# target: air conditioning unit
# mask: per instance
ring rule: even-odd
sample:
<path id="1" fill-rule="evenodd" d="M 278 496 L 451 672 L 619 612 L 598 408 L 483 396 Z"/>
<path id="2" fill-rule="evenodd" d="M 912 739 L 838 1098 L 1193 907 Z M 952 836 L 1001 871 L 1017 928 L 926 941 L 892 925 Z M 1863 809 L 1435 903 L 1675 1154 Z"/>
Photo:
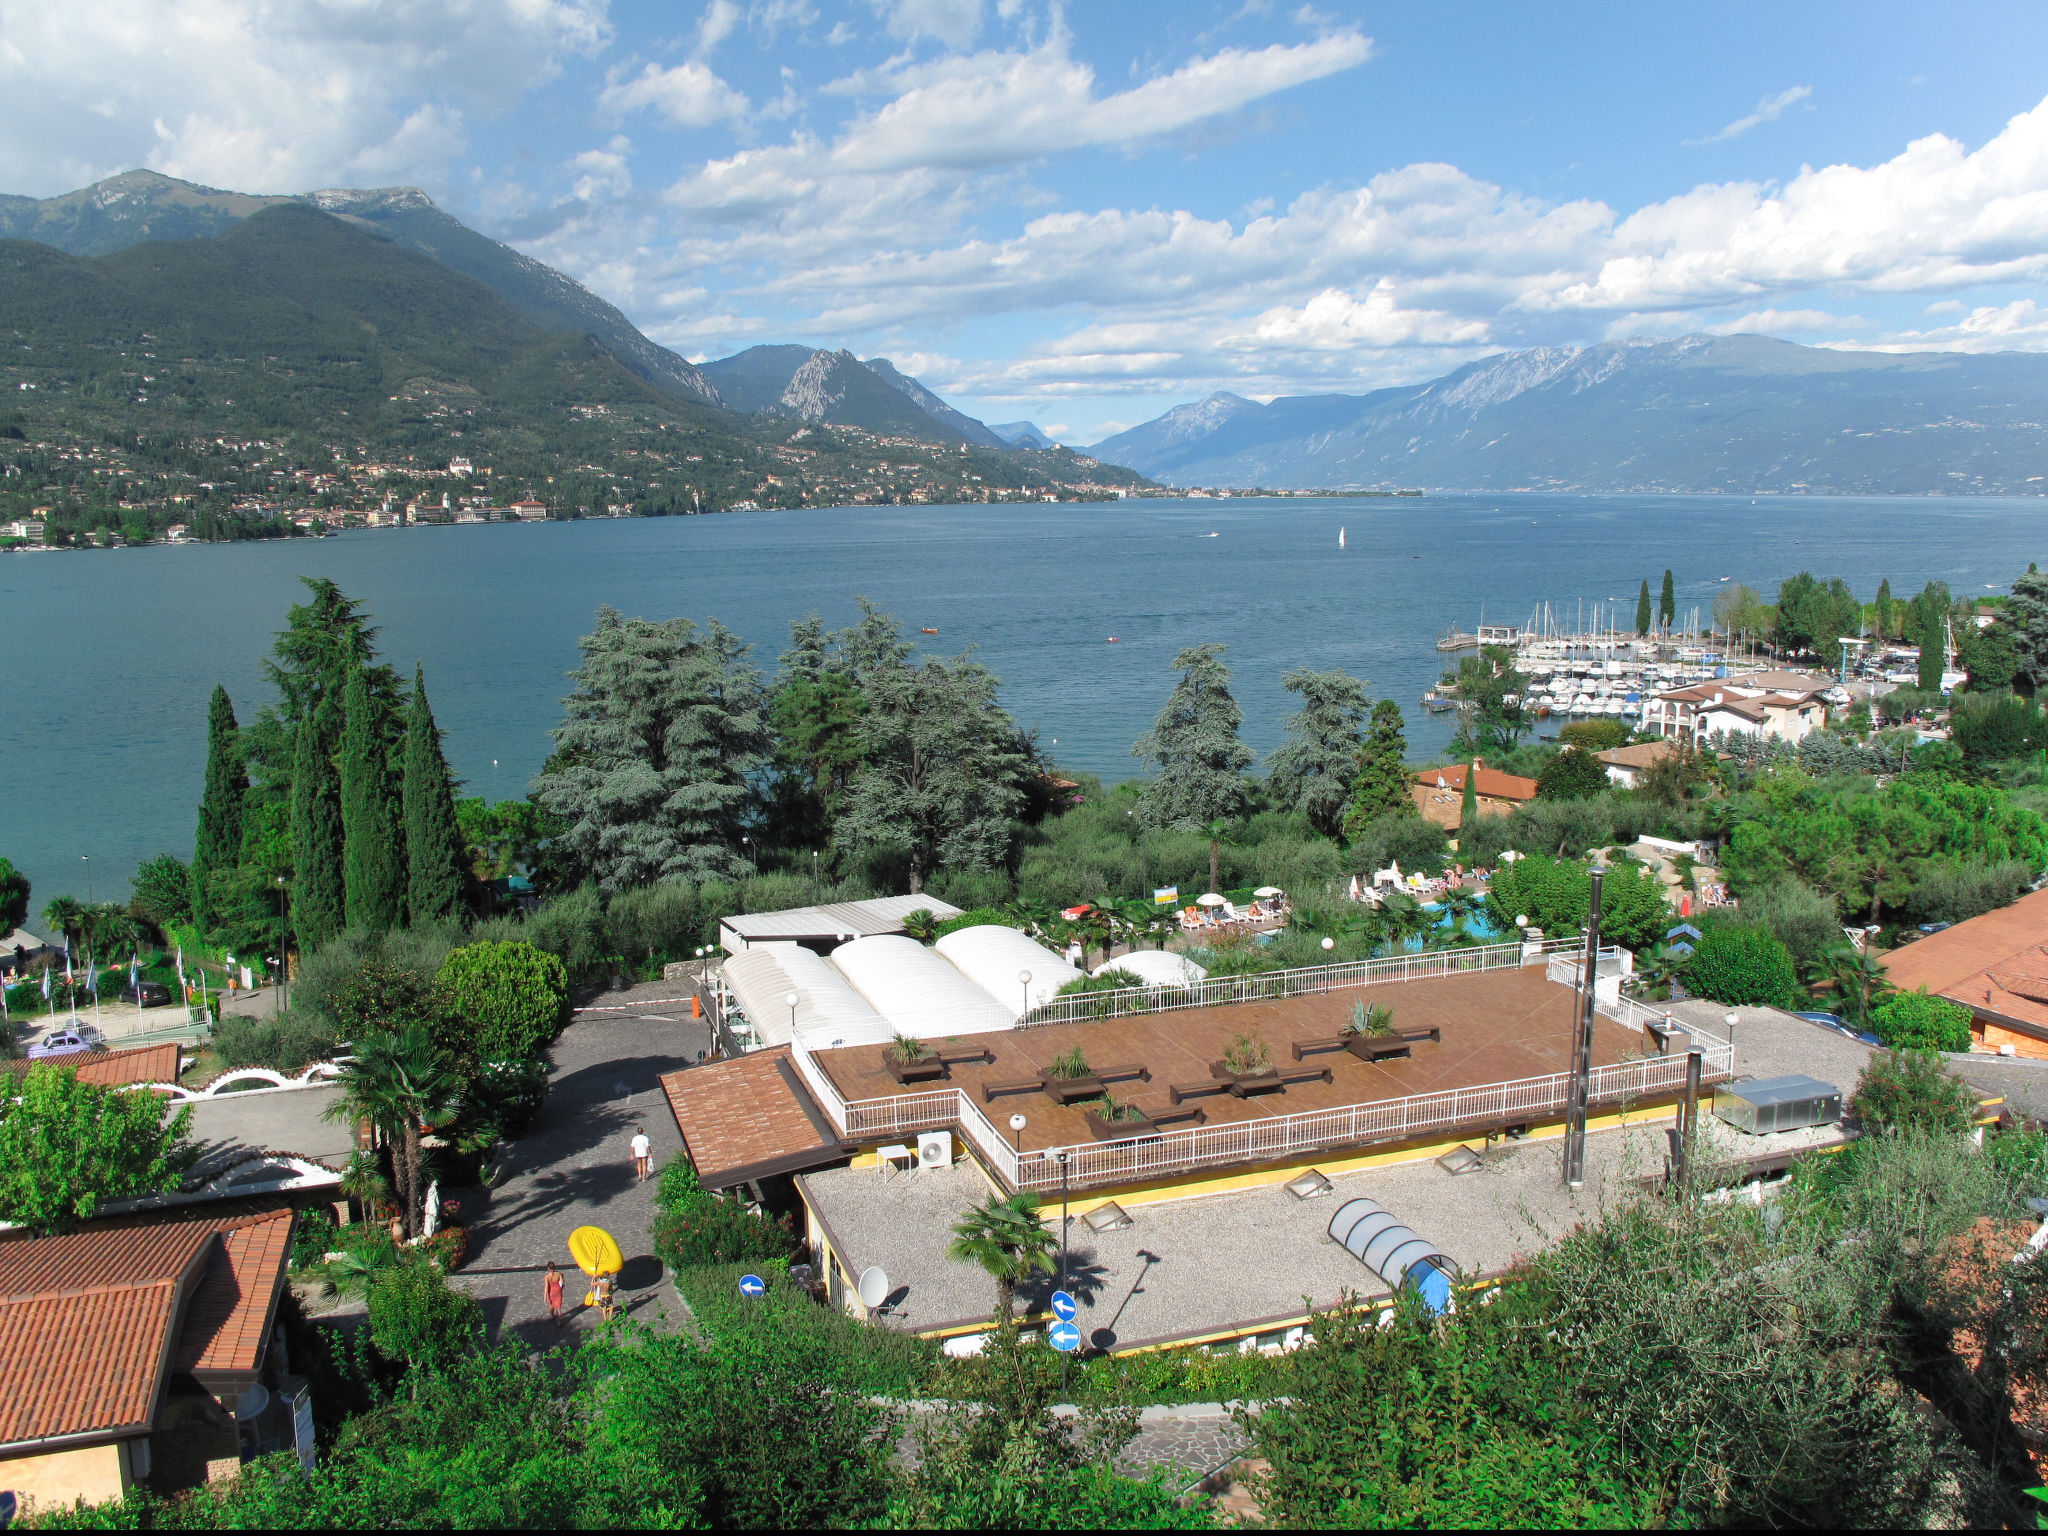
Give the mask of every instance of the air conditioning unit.
<path id="1" fill-rule="evenodd" d="M 927 1171 L 950 1167 L 953 1161 L 952 1138 L 950 1131 L 922 1132 L 918 1138 L 918 1167 Z"/>

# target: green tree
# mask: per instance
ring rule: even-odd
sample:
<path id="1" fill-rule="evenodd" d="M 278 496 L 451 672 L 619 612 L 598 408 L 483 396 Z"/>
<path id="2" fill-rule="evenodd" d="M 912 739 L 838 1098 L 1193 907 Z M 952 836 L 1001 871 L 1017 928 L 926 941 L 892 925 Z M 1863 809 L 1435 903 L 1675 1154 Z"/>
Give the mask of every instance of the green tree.
<path id="1" fill-rule="evenodd" d="M 142 864 L 131 880 L 130 910 L 158 928 L 192 919 L 193 871 L 173 853 L 162 853 Z"/>
<path id="2" fill-rule="evenodd" d="M 1008 1196 L 993 1198 L 971 1209 L 954 1225 L 946 1256 L 955 1260 L 979 1264 L 994 1280 L 997 1291 L 996 1316 L 1006 1327 L 1015 1322 L 1015 1288 L 1035 1273 L 1053 1274 L 1059 1241 L 1039 1220 L 1039 1197 L 1030 1190 L 1019 1190 Z"/>
<path id="3" fill-rule="evenodd" d="M 1132 754 L 1156 767 L 1156 774 L 1142 786 L 1138 816 L 1150 828 L 1200 832 L 1242 813 L 1248 796 L 1243 774 L 1255 755 L 1238 737 L 1242 713 L 1230 691 L 1230 671 L 1222 659 L 1226 646 L 1210 643 L 1181 650 L 1171 664 L 1181 675 L 1154 725 L 1132 748 Z M 1210 834 L 1210 889 L 1219 885 L 1220 836 Z"/>
<path id="4" fill-rule="evenodd" d="M 1475 760 L 1467 759 L 1463 776 L 1459 830 L 1461 837 L 1476 828 L 1478 817 L 1478 799 L 1476 785 L 1477 766 Z"/>
<path id="5" fill-rule="evenodd" d="M 2016 654 L 2016 683 L 2029 693 L 2037 693 L 2048 681 L 2048 577 L 2031 562 L 2028 570 L 2013 581 L 2001 620 L 2010 629 Z"/>
<path id="6" fill-rule="evenodd" d="M 412 1019 L 392 1027 L 354 1033 L 351 1038 L 352 1056 L 337 1081 L 337 1094 L 324 1113 L 328 1119 L 351 1125 L 368 1119 L 393 1145 L 393 1168 L 407 1237 L 420 1232 L 425 1196 L 422 1141 L 423 1129 L 449 1115 L 455 1104 L 460 1086 L 447 1060 L 425 1024 Z"/>
<path id="7" fill-rule="evenodd" d="M 1454 672 L 1446 674 L 1444 681 L 1456 689 L 1460 703 L 1460 726 L 1455 744 L 1462 753 L 1509 748 L 1530 728 L 1531 718 L 1521 702 L 1527 690 L 1527 680 L 1513 667 L 1514 655 L 1507 647 L 1488 645 L 1476 656 L 1463 656 Z"/>
<path id="8" fill-rule="evenodd" d="M 1344 821 L 1345 837 L 1356 840 L 1364 828 L 1382 817 L 1412 807 L 1409 782 L 1404 760 L 1406 748 L 1402 712 L 1394 700 L 1380 699 L 1373 708 L 1369 730 L 1360 752 L 1358 772 L 1352 783 Z"/>
<path id="9" fill-rule="evenodd" d="M 1304 816 L 1321 836 L 1334 837 L 1339 834 L 1361 761 L 1361 731 L 1368 706 L 1364 682 L 1340 670 L 1318 672 L 1303 668 L 1286 672 L 1282 686 L 1302 699 L 1303 707 L 1283 723 L 1288 739 L 1269 758 L 1269 783 L 1276 805 Z"/>
<path id="10" fill-rule="evenodd" d="M 407 717 L 401 788 L 407 880 L 406 910 L 413 925 L 458 917 L 463 905 L 463 874 L 468 846 L 457 816 L 454 787 L 424 685 L 423 668 L 417 666 Z M 512 803 L 530 811 L 524 802 Z"/>
<path id="11" fill-rule="evenodd" d="M 443 1372 L 452 1368 L 484 1340 L 481 1310 L 475 1298 L 450 1286 L 438 1266 L 422 1256 L 408 1256 L 375 1272 L 368 1289 L 367 1310 L 371 1341 L 380 1354 L 416 1373 Z M 418 1396 L 419 1382 L 412 1381 L 413 1396 Z"/>
<path id="12" fill-rule="evenodd" d="M 344 911 L 347 926 L 381 930 L 399 925 L 403 916 L 405 881 L 395 799 L 389 779 L 383 732 L 362 668 L 352 669 L 344 691 L 344 718 L 339 757 L 339 787 L 344 846 Z"/>
<path id="13" fill-rule="evenodd" d="M 1961 700 L 1951 714 L 1951 737 L 1972 766 L 2036 755 L 2048 744 L 2048 716 L 2030 699 L 2019 695 L 2001 694 L 1978 700 Z"/>
<path id="14" fill-rule="evenodd" d="M 293 879 L 290 902 L 294 931 L 301 948 L 316 948 L 344 926 L 345 917 L 344 834 L 339 777 L 334 764 L 335 717 L 338 705 L 323 700 L 297 724 L 291 788 L 290 826 Z"/>
<path id="15" fill-rule="evenodd" d="M 554 738 L 558 748 L 533 785 L 541 806 L 563 824 L 558 841 L 602 888 L 615 892 L 662 879 L 738 878 L 750 869 L 740 850 L 766 745 L 761 683 L 738 639 L 713 619 L 703 631 L 684 617 L 664 622 L 625 618 L 608 606 L 599 608 L 596 630 L 579 642 L 583 659 Z"/>
<path id="16" fill-rule="evenodd" d="M 1894 626 L 1894 602 L 1888 578 L 1881 580 L 1873 605 L 1873 628 L 1876 637 L 1881 640 L 1892 637 L 1895 633 Z"/>
<path id="17" fill-rule="evenodd" d="M 1929 994 L 1925 986 L 1914 992 L 1897 992 L 1876 1006 L 1869 1014 L 1870 1029 L 1890 1048 L 1959 1053 L 1969 1051 L 1971 1042 L 1971 1011 L 1963 1005 Z"/>
<path id="18" fill-rule="evenodd" d="M 1667 568 L 1663 575 L 1659 605 L 1659 619 L 1664 629 L 1669 630 L 1676 618 L 1674 577 L 1672 570 Z"/>
<path id="19" fill-rule="evenodd" d="M 1827 986 L 1827 1000 L 1845 1021 L 1860 1029 L 1868 1026 L 1874 1009 L 1894 990 L 1881 959 L 1867 947 L 1860 948 L 1838 939 L 1805 966 L 1808 983 Z M 1753 919 L 1756 915 L 1746 903 L 1744 909 Z"/>
<path id="20" fill-rule="evenodd" d="M 147 1092 L 126 1092 L 82 1082 L 73 1067 L 50 1063 L 32 1065 L 0 1098 L 0 1218 L 40 1236 L 62 1231 L 90 1217 L 106 1202 L 175 1190 L 198 1154 L 188 1141 L 192 1110 L 187 1105 L 166 1116 L 161 1099 Z"/>
<path id="21" fill-rule="evenodd" d="M 1552 938 L 1584 930 L 1590 914 L 1591 869 L 1579 861 L 1534 853 L 1498 868 L 1486 899 L 1492 925 L 1499 932 L 1512 932 L 1520 916 Z M 1605 870 L 1602 895 L 1602 940 L 1638 950 L 1660 941 L 1674 919 L 1660 883 L 1646 866 L 1620 862 Z"/>
<path id="22" fill-rule="evenodd" d="M 1922 691 L 1937 694 L 1941 691 L 1946 647 L 1946 629 L 1942 615 L 1930 607 L 1922 611 L 1917 632 L 1918 658 L 1918 685 Z"/>
<path id="23" fill-rule="evenodd" d="M 2020 656 L 2012 629 L 2004 623 L 1994 623 L 1985 629 L 1970 626 L 1959 649 L 1959 664 L 1967 675 L 1966 687 L 1971 692 L 1995 692 L 2012 687 L 2019 673 Z"/>
<path id="24" fill-rule="evenodd" d="M 195 843 L 190 903 L 194 921 L 202 933 L 211 931 L 218 919 L 212 888 L 217 872 L 232 871 L 240 862 L 243 848 L 245 803 L 250 787 L 232 704 L 223 686 L 216 686 L 209 704 L 207 758 Z"/>
<path id="25" fill-rule="evenodd" d="M 1945 1069 L 1939 1056 L 1929 1048 L 1894 1048 L 1870 1057 L 1847 1104 L 1850 1112 L 1868 1132 L 1881 1135 L 1908 1133 L 1959 1135 L 1970 1132 L 1980 1106 L 1976 1090 Z"/>
<path id="26" fill-rule="evenodd" d="M 1573 745 L 1565 747 L 1545 764 L 1538 776 L 1538 794 L 1544 798 L 1572 800 L 1589 799 L 1607 792 L 1611 785 L 1605 767 L 1593 751 Z"/>
<path id="27" fill-rule="evenodd" d="M 435 980 L 450 1020 L 451 1043 L 466 1060 L 479 1063 L 540 1060 L 569 1019 L 569 980 L 561 960 L 525 941 L 485 940 L 450 951 Z"/>
<path id="28" fill-rule="evenodd" d="M 1791 954 L 1775 936 L 1764 929 L 1736 922 L 1710 926 L 1685 969 L 1686 988 L 1697 995 L 1725 1005 L 1792 1006 L 1798 992 Z"/>
<path id="29" fill-rule="evenodd" d="M 30 907 L 31 883 L 6 857 L 0 857 L 0 934 L 10 930 L 26 921 Z"/>
<path id="30" fill-rule="evenodd" d="M 1009 856 L 1010 822 L 1024 804 L 1023 782 L 1030 768 L 1025 743 L 997 699 L 998 678 L 965 653 L 948 661 L 927 660 L 915 667 L 887 660 L 872 663 L 860 680 L 864 706 L 855 732 L 863 760 L 846 793 L 838 835 L 851 848 L 900 850 L 907 855 L 909 892 L 919 895 L 939 869 L 990 870 L 1001 866 Z"/>
<path id="31" fill-rule="evenodd" d="M 1635 616 L 1635 632 L 1639 635 L 1647 635 L 1650 631 L 1653 620 L 1653 612 L 1648 580 L 1644 578 L 1640 587 Z"/>
<path id="32" fill-rule="evenodd" d="M 1823 583 L 1803 571 L 1781 583 L 1777 606 L 1777 640 L 1788 651 L 1814 653 L 1831 665 L 1838 657 L 1840 638 L 1857 634 L 1861 626 L 1861 607 L 1846 583 L 1837 577 Z"/>

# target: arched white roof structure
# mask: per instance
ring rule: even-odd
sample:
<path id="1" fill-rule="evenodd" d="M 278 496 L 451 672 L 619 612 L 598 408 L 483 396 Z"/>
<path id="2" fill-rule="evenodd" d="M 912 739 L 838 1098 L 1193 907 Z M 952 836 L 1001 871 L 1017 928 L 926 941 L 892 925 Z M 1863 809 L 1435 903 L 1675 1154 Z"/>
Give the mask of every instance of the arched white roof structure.
<path id="1" fill-rule="evenodd" d="M 1207 977 L 1205 968 L 1173 952 L 1158 950 L 1136 950 L 1115 958 L 1096 968 L 1093 974 L 1100 975 L 1104 970 L 1121 969 L 1135 973 L 1146 985 L 1156 987 L 1191 985 Z"/>
<path id="2" fill-rule="evenodd" d="M 833 950 L 830 961 L 887 1022 L 893 1031 L 928 1040 L 1009 1029 L 1016 1023 L 1016 1009 L 1003 1006 L 934 951 L 903 935 L 883 935 L 860 938 Z"/>
<path id="3" fill-rule="evenodd" d="M 1018 980 L 1020 972 L 1029 971 L 1032 979 L 1028 985 L 1029 1008 L 1036 1008 L 1051 1000 L 1063 987 L 1084 974 L 1059 955 L 1014 928 L 990 924 L 957 929 L 936 939 L 935 950 L 1007 1010 L 1014 1022 L 1025 1009 L 1027 986 Z"/>
<path id="4" fill-rule="evenodd" d="M 796 1030 L 811 1049 L 884 1043 L 893 1036 L 888 1022 L 825 959 L 796 943 L 759 943 L 726 959 L 722 967 L 726 980 L 757 1033 L 756 1045 L 777 1045 L 789 1042 L 791 1013 L 786 999 L 793 991 L 799 999 L 795 1012 Z"/>

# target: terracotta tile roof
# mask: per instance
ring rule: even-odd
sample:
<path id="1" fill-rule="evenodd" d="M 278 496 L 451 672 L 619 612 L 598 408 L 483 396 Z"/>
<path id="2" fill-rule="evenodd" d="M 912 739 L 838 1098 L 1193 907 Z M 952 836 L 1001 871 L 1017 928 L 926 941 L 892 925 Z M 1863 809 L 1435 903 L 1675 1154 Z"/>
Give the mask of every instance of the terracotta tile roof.
<path id="1" fill-rule="evenodd" d="M 660 1080 L 700 1182 L 711 1188 L 728 1187 L 768 1173 L 825 1165 L 842 1155 L 836 1133 L 802 1085 L 785 1046 L 723 1061 L 707 1063 L 665 1075 Z"/>
<path id="2" fill-rule="evenodd" d="M 1478 795 L 1489 798 L 1524 801 L 1536 798 L 1538 785 L 1536 780 L 1506 773 L 1480 765 L 1475 768 L 1475 790 Z M 1465 784 L 1465 765 L 1460 764 L 1438 769 L 1424 770 L 1411 776 L 1416 784 L 1433 788 L 1441 778 L 1444 788 L 1462 795 Z"/>
<path id="3" fill-rule="evenodd" d="M 1881 957 L 1890 981 L 1904 991 L 1921 988 L 2034 1030 L 2048 1032 L 2048 889 L 2030 894 L 2005 907 L 1961 922 L 1939 933 L 1926 936 Z"/>
<path id="4" fill-rule="evenodd" d="M 126 1050 L 106 1052 L 86 1052 L 60 1057 L 0 1061 L 0 1071 L 19 1074 L 38 1067 L 75 1070 L 80 1081 L 98 1086 L 113 1087 L 136 1083 L 177 1082 L 179 1068 L 179 1047 L 174 1041 Z"/>
<path id="5" fill-rule="evenodd" d="M 1597 754 L 1598 760 L 1604 764 L 1632 769 L 1647 769 L 1679 750 L 1677 743 L 1665 738 L 1603 751 Z"/>
<path id="6" fill-rule="evenodd" d="M 253 1208 L 245 1202 L 191 1217 L 134 1216 L 109 1219 L 59 1237 L 0 1240 L 0 1445 L 52 1437 L 139 1430 L 150 1425 L 167 1370 L 252 1371 L 259 1366 L 281 1287 L 293 1217 L 288 1207 Z"/>

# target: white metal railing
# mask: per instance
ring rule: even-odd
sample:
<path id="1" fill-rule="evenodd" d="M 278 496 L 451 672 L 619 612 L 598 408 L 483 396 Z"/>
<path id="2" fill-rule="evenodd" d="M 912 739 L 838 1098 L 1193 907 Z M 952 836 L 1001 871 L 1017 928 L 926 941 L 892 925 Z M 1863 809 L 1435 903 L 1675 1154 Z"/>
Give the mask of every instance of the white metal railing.
<path id="1" fill-rule="evenodd" d="M 1069 1187 L 1112 1185 L 1215 1166 L 1279 1160 L 1328 1148 L 1396 1141 L 1470 1125 L 1511 1123 L 1565 1112 L 1571 1074 L 1558 1073 L 1496 1084 L 1109 1142 L 1027 1151 L 1019 1160 L 1013 1186 L 1045 1191 L 1061 1187 L 1060 1151 L 1067 1155 L 1065 1175 Z M 1610 1105 L 1683 1088 L 1687 1071 L 1683 1054 L 1617 1062 L 1591 1072 L 1588 1103 Z M 1702 1081 L 1716 1081 L 1732 1073 L 1732 1053 L 1724 1043 L 1703 1052 Z"/>
<path id="2" fill-rule="evenodd" d="M 1546 979 L 1551 982 L 1576 989 L 1579 985 L 1584 967 L 1583 944 L 1579 943 L 1571 953 L 1553 953 L 1546 963 Z M 1611 946 L 1600 949 L 1595 975 L 1603 979 L 1625 973 L 1620 957 L 1622 953 L 1618 947 Z"/>
<path id="3" fill-rule="evenodd" d="M 1465 972 L 1518 968 L 1525 963 L 1525 947 L 1520 941 L 1475 947 L 1428 951 L 1360 961 L 1342 962 L 1232 977 L 1210 978 L 1184 986 L 1136 987 L 1056 997 L 1025 1014 L 1016 1027 L 1025 1028 L 1323 993 L 1339 989 L 1444 976 Z M 1560 940 L 1527 947 L 1539 952 L 1577 942 Z"/>

